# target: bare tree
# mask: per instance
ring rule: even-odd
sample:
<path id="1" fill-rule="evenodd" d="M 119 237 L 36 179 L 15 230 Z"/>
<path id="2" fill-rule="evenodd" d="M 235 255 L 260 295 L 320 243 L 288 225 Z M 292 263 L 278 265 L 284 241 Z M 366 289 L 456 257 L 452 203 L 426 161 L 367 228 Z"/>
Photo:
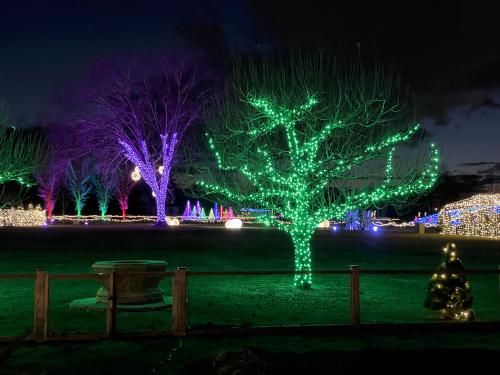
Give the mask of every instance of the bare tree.
<path id="1" fill-rule="evenodd" d="M 90 193 L 92 190 L 92 176 L 91 163 L 89 159 L 72 160 L 68 165 L 68 172 L 66 178 L 66 186 L 69 191 L 75 205 L 75 210 L 77 214 L 78 220 L 80 220 L 82 211 L 85 205 Z"/>
<path id="2" fill-rule="evenodd" d="M 24 192 L 34 184 L 33 175 L 40 167 L 44 163 L 45 151 L 44 142 L 40 133 L 35 133 L 20 129 L 8 125 L 8 113 L 4 103 L 0 101 L 0 207 L 7 207 L 17 205 L 22 202 L 24 196 Z M 5 184 L 11 182 L 16 182 L 19 186 L 16 190 L 11 187 L 9 190 Z"/>
<path id="3" fill-rule="evenodd" d="M 101 163 L 96 168 L 96 172 L 92 178 L 92 181 L 97 198 L 100 214 L 101 212 L 101 218 L 104 222 L 108 210 L 109 202 L 114 193 L 116 186 L 116 175 L 113 170 L 108 167 L 107 163 Z"/>
<path id="4" fill-rule="evenodd" d="M 21 129 L 17 129 L 13 126 L 8 126 L 6 110 L 4 105 L 0 102 L 0 184 L 9 181 L 16 181 L 22 185 L 28 185 L 33 184 L 32 177 L 34 173 L 43 162 L 45 152 L 43 139 L 39 133 L 31 133 Z"/>
<path id="5" fill-rule="evenodd" d="M 114 191 L 115 196 L 120 206 L 121 211 L 122 215 L 122 220 L 125 221 L 126 217 L 126 212 L 128 208 L 128 202 L 129 196 L 132 190 L 135 185 L 135 181 L 130 177 L 130 169 L 127 163 L 123 163 L 120 167 L 116 169 L 116 174 L 115 181 L 116 185 Z"/>
<path id="6" fill-rule="evenodd" d="M 35 173 L 36 180 L 38 185 L 38 195 L 43 199 L 48 220 L 52 219 L 54 209 L 57 197 L 66 173 L 68 169 L 68 164 L 67 160 L 57 157 L 61 154 L 57 154 L 54 150 L 49 149 L 48 151 L 49 155 L 43 167 Z"/>

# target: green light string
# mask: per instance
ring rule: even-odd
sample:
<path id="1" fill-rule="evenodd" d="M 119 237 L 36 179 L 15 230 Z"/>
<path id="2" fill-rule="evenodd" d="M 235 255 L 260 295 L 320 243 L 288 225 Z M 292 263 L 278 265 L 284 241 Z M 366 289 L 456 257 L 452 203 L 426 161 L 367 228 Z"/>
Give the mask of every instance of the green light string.
<path id="1" fill-rule="evenodd" d="M 216 183 L 199 182 L 199 186 L 208 193 L 221 195 L 229 201 L 255 204 L 282 214 L 282 218 L 267 216 L 258 217 L 257 221 L 286 231 L 291 237 L 295 250 L 295 270 L 300 272 L 295 275 L 295 285 L 306 288 L 312 285 L 311 266 L 311 238 L 319 223 L 328 219 L 342 219 L 347 211 L 364 208 L 421 193 L 431 188 L 438 178 L 439 166 L 439 152 L 433 143 L 431 146 L 430 161 L 419 177 L 413 176 L 410 182 L 397 184 L 395 180 L 393 160 L 397 145 L 409 141 L 421 126 L 417 124 L 404 131 L 394 131 L 380 140 L 363 147 L 357 153 L 353 153 L 348 157 L 333 159 L 329 158 L 319 159 L 318 155 L 321 147 L 336 130 L 346 128 L 348 124 L 342 121 L 332 121 L 308 136 L 298 128 L 308 112 L 312 111 L 319 102 L 314 96 L 309 96 L 304 103 L 294 108 L 285 108 L 263 98 L 255 98 L 246 100 L 264 120 L 246 132 L 251 141 L 272 131 L 282 129 L 287 146 L 276 155 L 272 155 L 266 147 L 259 147 L 256 143 L 252 155 L 258 160 L 251 163 L 249 159 L 230 160 L 231 165 L 227 164 L 223 153 L 219 151 L 216 140 L 207 134 L 209 148 L 213 153 L 219 170 L 240 173 L 253 188 L 244 194 Z M 330 201 L 324 200 L 330 185 L 336 179 L 349 179 L 345 172 L 370 160 L 386 159 L 384 180 L 379 186 L 359 192 L 345 191 L 343 197 Z M 283 158 L 287 158 L 287 163 L 283 164 Z"/>

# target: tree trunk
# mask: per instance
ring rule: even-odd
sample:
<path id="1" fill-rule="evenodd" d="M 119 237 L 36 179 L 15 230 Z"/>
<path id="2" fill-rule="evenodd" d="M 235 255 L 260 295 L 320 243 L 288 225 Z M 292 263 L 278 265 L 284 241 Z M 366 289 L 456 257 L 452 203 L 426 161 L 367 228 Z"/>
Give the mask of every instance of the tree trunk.
<path id="1" fill-rule="evenodd" d="M 165 204 L 166 200 L 166 191 L 161 190 L 156 193 L 156 203 L 157 213 L 156 226 L 165 226 L 166 224 Z"/>
<path id="2" fill-rule="evenodd" d="M 103 221 L 105 221 L 106 217 L 107 210 L 107 206 L 105 205 L 100 205 L 101 219 Z"/>
<path id="3" fill-rule="evenodd" d="M 48 220 L 50 220 L 52 219 L 53 207 L 52 201 L 50 197 L 48 197 L 45 205 L 46 205 L 47 212 L 47 216 Z"/>
<path id="4" fill-rule="evenodd" d="M 312 286 L 311 263 L 311 251 L 310 244 L 313 232 L 306 230 L 299 230 L 294 228 L 291 235 L 295 253 L 295 271 L 300 271 L 301 273 L 295 274 L 294 282 L 295 286 L 307 289 Z"/>
<path id="5" fill-rule="evenodd" d="M 122 215 L 122 221 L 125 221 L 126 219 L 126 211 L 128 207 L 128 196 L 125 194 L 120 193 L 118 197 L 120 207 Z"/>

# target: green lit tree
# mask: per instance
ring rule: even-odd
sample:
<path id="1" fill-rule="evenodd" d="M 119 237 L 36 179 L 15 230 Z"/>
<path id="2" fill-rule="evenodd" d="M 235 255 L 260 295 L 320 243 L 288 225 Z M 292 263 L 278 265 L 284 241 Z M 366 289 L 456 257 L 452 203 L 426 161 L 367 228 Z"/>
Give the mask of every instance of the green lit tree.
<path id="1" fill-rule="evenodd" d="M 444 318 L 461 321 L 470 321 L 474 319 L 474 311 L 471 309 L 472 305 L 472 296 L 469 283 L 466 278 L 464 268 L 454 243 L 447 243 L 443 250 L 442 260 L 434 273 L 428 283 L 428 293 L 424 305 L 427 308 L 433 310 L 439 310 Z"/>
<path id="2" fill-rule="evenodd" d="M 75 209 L 78 220 L 80 220 L 83 209 L 92 190 L 92 175 L 91 164 L 88 158 L 81 160 L 74 160 L 68 164 L 68 172 L 66 176 L 66 186 L 70 193 L 72 199 L 75 205 Z"/>
<path id="3" fill-rule="evenodd" d="M 45 144 L 40 134 L 19 129 L 8 125 L 8 117 L 6 108 L 3 102 L 0 102 L 0 207 L 14 206 L 22 202 L 24 194 L 23 193 L 35 183 L 33 176 L 36 171 L 43 165 L 45 157 Z M 12 188 L 8 192 L 5 185 L 10 184 L 17 184 L 18 188 Z"/>
<path id="4" fill-rule="evenodd" d="M 237 64 L 223 92 L 216 100 L 206 119 L 208 146 L 213 156 L 212 163 L 196 163 L 200 189 L 222 202 L 269 209 L 279 216 L 261 216 L 259 220 L 283 230 L 291 236 L 295 251 L 295 285 L 306 288 L 312 285 L 311 268 L 311 238 L 319 223 L 327 219 L 343 219 L 347 210 L 366 209 L 391 203 L 404 204 L 409 198 L 430 189 L 438 177 L 439 160 L 438 151 L 432 143 L 428 149 L 431 157 L 422 154 L 420 144 L 424 133 L 418 124 L 412 123 L 409 97 L 401 92 L 398 78 L 376 66 L 367 68 L 359 64 L 349 66 L 331 61 L 321 56 L 307 57 L 292 54 L 285 59 L 263 59 Z"/>

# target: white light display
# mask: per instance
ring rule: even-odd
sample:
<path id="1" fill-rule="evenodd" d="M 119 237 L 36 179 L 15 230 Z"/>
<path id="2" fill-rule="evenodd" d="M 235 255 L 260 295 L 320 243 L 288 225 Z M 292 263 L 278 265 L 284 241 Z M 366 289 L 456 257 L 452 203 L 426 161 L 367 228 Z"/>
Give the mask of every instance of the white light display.
<path id="1" fill-rule="evenodd" d="M 469 236 L 476 236 L 496 238 L 500 238 L 500 194 L 479 194 L 467 199 L 445 205 L 439 214 L 439 222 L 442 226 L 442 234 L 449 234 Z"/>
<path id="2" fill-rule="evenodd" d="M 30 204 L 27 210 L 21 207 L 17 208 L 4 209 L 0 209 L 0 226 L 19 226 L 23 227 L 38 226 L 43 226 L 46 222 L 46 215 L 45 211 L 39 205 L 35 207 Z"/>
<path id="3" fill-rule="evenodd" d="M 167 225 L 170 226 L 179 226 L 180 224 L 180 223 L 179 219 L 175 218 L 173 218 L 167 217 L 166 220 Z"/>
<path id="4" fill-rule="evenodd" d="M 320 222 L 317 227 L 320 228 L 329 228 L 330 226 L 330 221 L 328 220 L 323 220 L 325 221 Z"/>
<path id="5" fill-rule="evenodd" d="M 240 229 L 242 226 L 242 221 L 239 219 L 230 219 L 225 222 L 225 228 L 228 229 Z"/>

